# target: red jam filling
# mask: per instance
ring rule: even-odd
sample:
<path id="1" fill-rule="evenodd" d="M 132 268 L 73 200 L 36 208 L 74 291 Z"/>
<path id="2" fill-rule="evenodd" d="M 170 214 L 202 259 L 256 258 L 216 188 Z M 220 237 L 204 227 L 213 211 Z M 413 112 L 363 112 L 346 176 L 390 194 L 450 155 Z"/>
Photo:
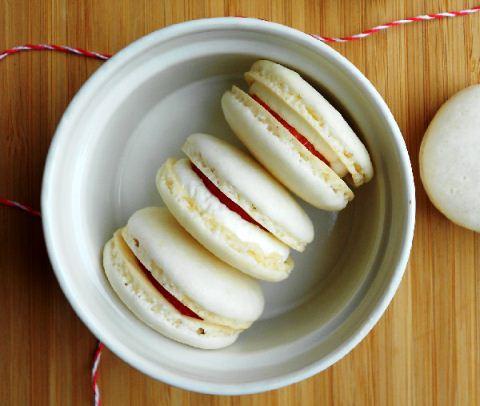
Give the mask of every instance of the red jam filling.
<path id="1" fill-rule="evenodd" d="M 167 290 L 155 279 L 151 273 L 141 262 L 137 260 L 138 263 L 143 273 L 152 284 L 163 297 L 180 313 L 185 316 L 201 320 L 203 320 L 202 318 L 186 306 L 181 302 Z"/>
<path id="2" fill-rule="evenodd" d="M 251 97 L 255 100 L 271 114 L 306 148 L 315 156 L 322 161 L 328 165 L 330 164 L 327 159 L 315 149 L 314 145 L 311 143 L 301 134 L 293 127 L 288 123 L 277 113 L 271 109 L 269 105 L 268 105 L 257 96 L 252 94 Z"/>
<path id="3" fill-rule="evenodd" d="M 239 215 L 245 220 L 265 230 L 266 230 L 262 225 L 257 222 L 241 207 L 224 194 L 221 190 L 202 173 L 201 170 L 192 163 L 191 164 L 192 169 L 202 181 L 206 187 L 217 199 L 231 210 L 235 212 Z"/>

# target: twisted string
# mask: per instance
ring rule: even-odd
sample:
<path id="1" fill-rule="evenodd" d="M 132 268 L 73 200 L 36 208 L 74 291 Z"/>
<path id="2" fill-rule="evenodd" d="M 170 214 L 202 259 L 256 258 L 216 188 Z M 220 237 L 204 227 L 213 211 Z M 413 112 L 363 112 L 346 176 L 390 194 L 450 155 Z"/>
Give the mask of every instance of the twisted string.
<path id="1" fill-rule="evenodd" d="M 469 15 L 476 13 L 480 11 L 480 6 L 476 6 L 471 8 L 457 11 L 442 12 L 416 16 L 398 20 L 376 26 L 359 33 L 344 37 L 327 37 L 314 34 L 311 34 L 311 36 L 325 43 L 341 43 L 353 41 L 365 38 L 381 31 L 398 26 L 417 22 L 421 22 L 435 20 L 440 20 L 446 18 L 450 18 Z"/>
<path id="2" fill-rule="evenodd" d="M 398 26 L 412 23 L 444 19 L 470 15 L 480 11 L 480 6 L 475 6 L 471 8 L 461 10 L 435 13 L 422 15 L 401 19 L 375 26 L 359 33 L 343 37 L 330 37 L 313 34 L 309 34 L 314 38 L 326 43 L 341 43 L 359 40 L 367 37 L 384 30 Z M 82 56 L 97 59 L 103 61 L 109 59 L 111 55 L 68 46 L 51 44 L 26 44 L 19 46 L 13 47 L 0 52 L 0 61 L 8 56 L 21 52 L 28 51 L 53 51 Z"/>
<path id="3" fill-rule="evenodd" d="M 101 359 L 102 352 L 105 347 L 103 343 L 98 340 L 92 361 L 91 374 L 92 392 L 93 390 L 94 404 L 96 406 L 101 406 L 101 400 L 99 387 L 98 383 L 99 373 L 99 367 Z"/>
<path id="4" fill-rule="evenodd" d="M 100 392 L 98 384 L 99 374 L 99 368 L 102 352 L 105 347 L 103 343 L 97 340 L 96 347 L 92 360 L 91 375 L 91 381 L 94 403 L 95 406 L 101 406 L 101 401 Z M 41 218 L 41 213 L 38 211 L 28 206 L 12 200 L 6 199 L 0 197 L 0 205 L 4 206 L 18 209 L 24 212 L 33 217 Z"/>
<path id="5" fill-rule="evenodd" d="M 80 48 L 76 48 L 67 46 L 50 44 L 26 44 L 19 46 L 13 47 L 0 52 L 0 61 L 5 58 L 9 56 L 20 52 L 31 51 L 53 51 L 81 56 L 98 59 L 104 61 L 110 58 L 112 56 L 110 55 L 92 51 L 88 51 Z"/>
<path id="6" fill-rule="evenodd" d="M 0 205 L 1 205 L 18 209 L 23 211 L 30 215 L 35 217 L 39 217 L 41 216 L 40 212 L 34 209 L 29 206 L 22 204 L 18 202 L 0 197 Z"/>

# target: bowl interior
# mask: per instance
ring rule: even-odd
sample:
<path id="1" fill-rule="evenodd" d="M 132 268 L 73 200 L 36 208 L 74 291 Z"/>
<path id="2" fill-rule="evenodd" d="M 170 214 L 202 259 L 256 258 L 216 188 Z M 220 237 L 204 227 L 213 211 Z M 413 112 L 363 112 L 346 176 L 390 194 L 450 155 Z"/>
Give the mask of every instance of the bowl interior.
<path id="1" fill-rule="evenodd" d="M 327 51 L 322 51 L 309 40 L 295 40 L 297 33 L 292 37 L 236 24 L 231 27 L 178 33 L 173 28 L 163 36 L 154 34 L 138 42 L 101 68 L 77 97 L 64 118 L 51 153 L 43 203 L 49 214 L 46 223 L 50 253 L 63 288 L 82 318 L 119 356 L 158 379 L 203 392 L 238 393 L 264 390 L 296 380 L 310 367 L 310 373 L 328 366 L 327 359 L 363 328 L 390 287 L 405 247 L 406 221 L 410 209 L 404 163 L 397 141 L 392 134 L 392 125 L 358 79 Z M 271 59 L 297 70 L 315 86 L 340 110 L 367 145 L 377 173 L 370 183 L 355 191 L 356 196 L 347 209 L 336 215 L 303 205 L 314 222 L 316 237 L 304 253 L 294 255 L 296 266 L 290 278 L 278 284 L 262 283 L 267 303 L 264 315 L 229 348 L 215 351 L 196 350 L 166 339 L 138 321 L 118 299 L 105 278 L 101 263 L 101 250 L 114 231 L 123 225 L 134 211 L 146 206 L 163 204 L 154 186 L 155 173 L 168 156 L 182 156 L 180 148 L 188 134 L 205 131 L 242 147 L 225 123 L 220 106 L 220 95 L 234 84 L 246 88 L 242 75 L 259 58 Z"/>

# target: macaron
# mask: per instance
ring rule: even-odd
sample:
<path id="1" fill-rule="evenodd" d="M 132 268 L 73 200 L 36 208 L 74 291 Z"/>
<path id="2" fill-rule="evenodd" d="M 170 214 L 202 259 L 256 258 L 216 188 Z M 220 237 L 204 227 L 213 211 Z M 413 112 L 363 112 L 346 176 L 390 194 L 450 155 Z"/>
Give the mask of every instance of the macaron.
<path id="1" fill-rule="evenodd" d="M 286 278 L 293 267 L 293 261 L 290 255 L 290 247 L 302 252 L 306 245 L 313 240 L 314 234 L 312 222 L 304 211 L 283 186 L 279 183 L 262 167 L 247 154 L 226 142 L 207 134 L 194 134 L 189 136 L 182 148 L 188 159 L 169 158 L 158 171 L 156 181 L 158 190 L 166 205 L 178 221 L 192 236 L 217 257 L 245 273 L 259 279 L 270 281 L 279 281 Z"/>
<path id="2" fill-rule="evenodd" d="M 422 141 L 419 154 L 420 174 L 426 193 L 435 207 L 454 223 L 480 233 L 480 116 L 479 112 L 480 102 L 480 85 L 473 85 L 457 93 L 444 103 L 430 123 Z"/>
<path id="3" fill-rule="evenodd" d="M 342 178 L 348 176 L 354 186 L 359 186 L 371 179 L 373 175 L 373 167 L 366 148 L 342 116 L 321 94 L 297 73 L 276 63 L 264 59 L 254 63 L 245 76 L 249 89 L 247 93 L 234 86 L 222 96 L 222 108 L 226 119 L 233 131 L 260 162 L 287 187 L 301 198 L 318 208 L 334 211 L 343 209 L 354 196 L 353 192 Z"/>
<path id="4" fill-rule="evenodd" d="M 142 321 L 165 336 L 182 343 L 195 347 L 206 349 L 215 349 L 224 347 L 233 343 L 241 332 L 250 326 L 262 313 L 264 306 L 264 298 L 260 287 L 255 280 L 229 266 L 218 259 L 200 245 L 180 226 L 166 208 L 150 207 L 138 211 L 132 215 L 125 228 L 116 231 L 112 239 L 104 246 L 103 262 L 106 275 L 113 289 L 125 305 Z"/>

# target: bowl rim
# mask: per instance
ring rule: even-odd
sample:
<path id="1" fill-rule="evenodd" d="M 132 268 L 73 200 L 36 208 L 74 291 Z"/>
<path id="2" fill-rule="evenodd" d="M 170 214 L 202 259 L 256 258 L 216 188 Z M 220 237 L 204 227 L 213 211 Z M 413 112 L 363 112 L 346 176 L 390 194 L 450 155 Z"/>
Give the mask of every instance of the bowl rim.
<path id="1" fill-rule="evenodd" d="M 415 219 L 415 188 L 411 165 L 405 142 L 398 126 L 386 103 L 368 79 L 347 59 L 329 46 L 310 35 L 284 25 L 254 18 L 236 17 L 221 17 L 219 18 L 206 18 L 178 23 L 155 31 L 133 42 L 117 53 L 99 68 L 84 84 L 70 102 L 57 127 L 48 152 L 43 177 L 41 198 L 42 222 L 47 250 L 54 272 L 62 290 L 75 312 L 92 333 L 120 358 L 135 368 L 156 379 L 180 388 L 207 394 L 229 395 L 252 394 L 275 389 L 298 382 L 320 372 L 329 367 L 349 353 L 372 329 L 384 313 L 399 286 L 406 268 L 412 244 Z M 64 275 L 61 262 L 55 248 L 55 239 L 53 229 L 55 214 L 52 206 L 55 196 L 52 186 L 57 158 L 61 146 L 66 143 L 73 118 L 83 107 L 99 85 L 132 58 L 154 44 L 182 35 L 208 31 L 231 29 L 265 32 L 293 42 L 309 46 L 345 70 L 379 110 L 391 130 L 392 140 L 399 155 L 404 176 L 403 181 L 406 192 L 407 207 L 402 226 L 405 232 L 402 237 L 401 250 L 392 276 L 380 295 L 368 317 L 331 352 L 327 356 L 313 361 L 304 367 L 286 374 L 254 382 L 239 384 L 212 383 L 183 376 L 164 367 L 160 367 L 162 372 L 160 376 L 152 371 L 147 362 L 140 358 L 100 324 L 95 321 L 95 315 L 85 312 Z"/>

